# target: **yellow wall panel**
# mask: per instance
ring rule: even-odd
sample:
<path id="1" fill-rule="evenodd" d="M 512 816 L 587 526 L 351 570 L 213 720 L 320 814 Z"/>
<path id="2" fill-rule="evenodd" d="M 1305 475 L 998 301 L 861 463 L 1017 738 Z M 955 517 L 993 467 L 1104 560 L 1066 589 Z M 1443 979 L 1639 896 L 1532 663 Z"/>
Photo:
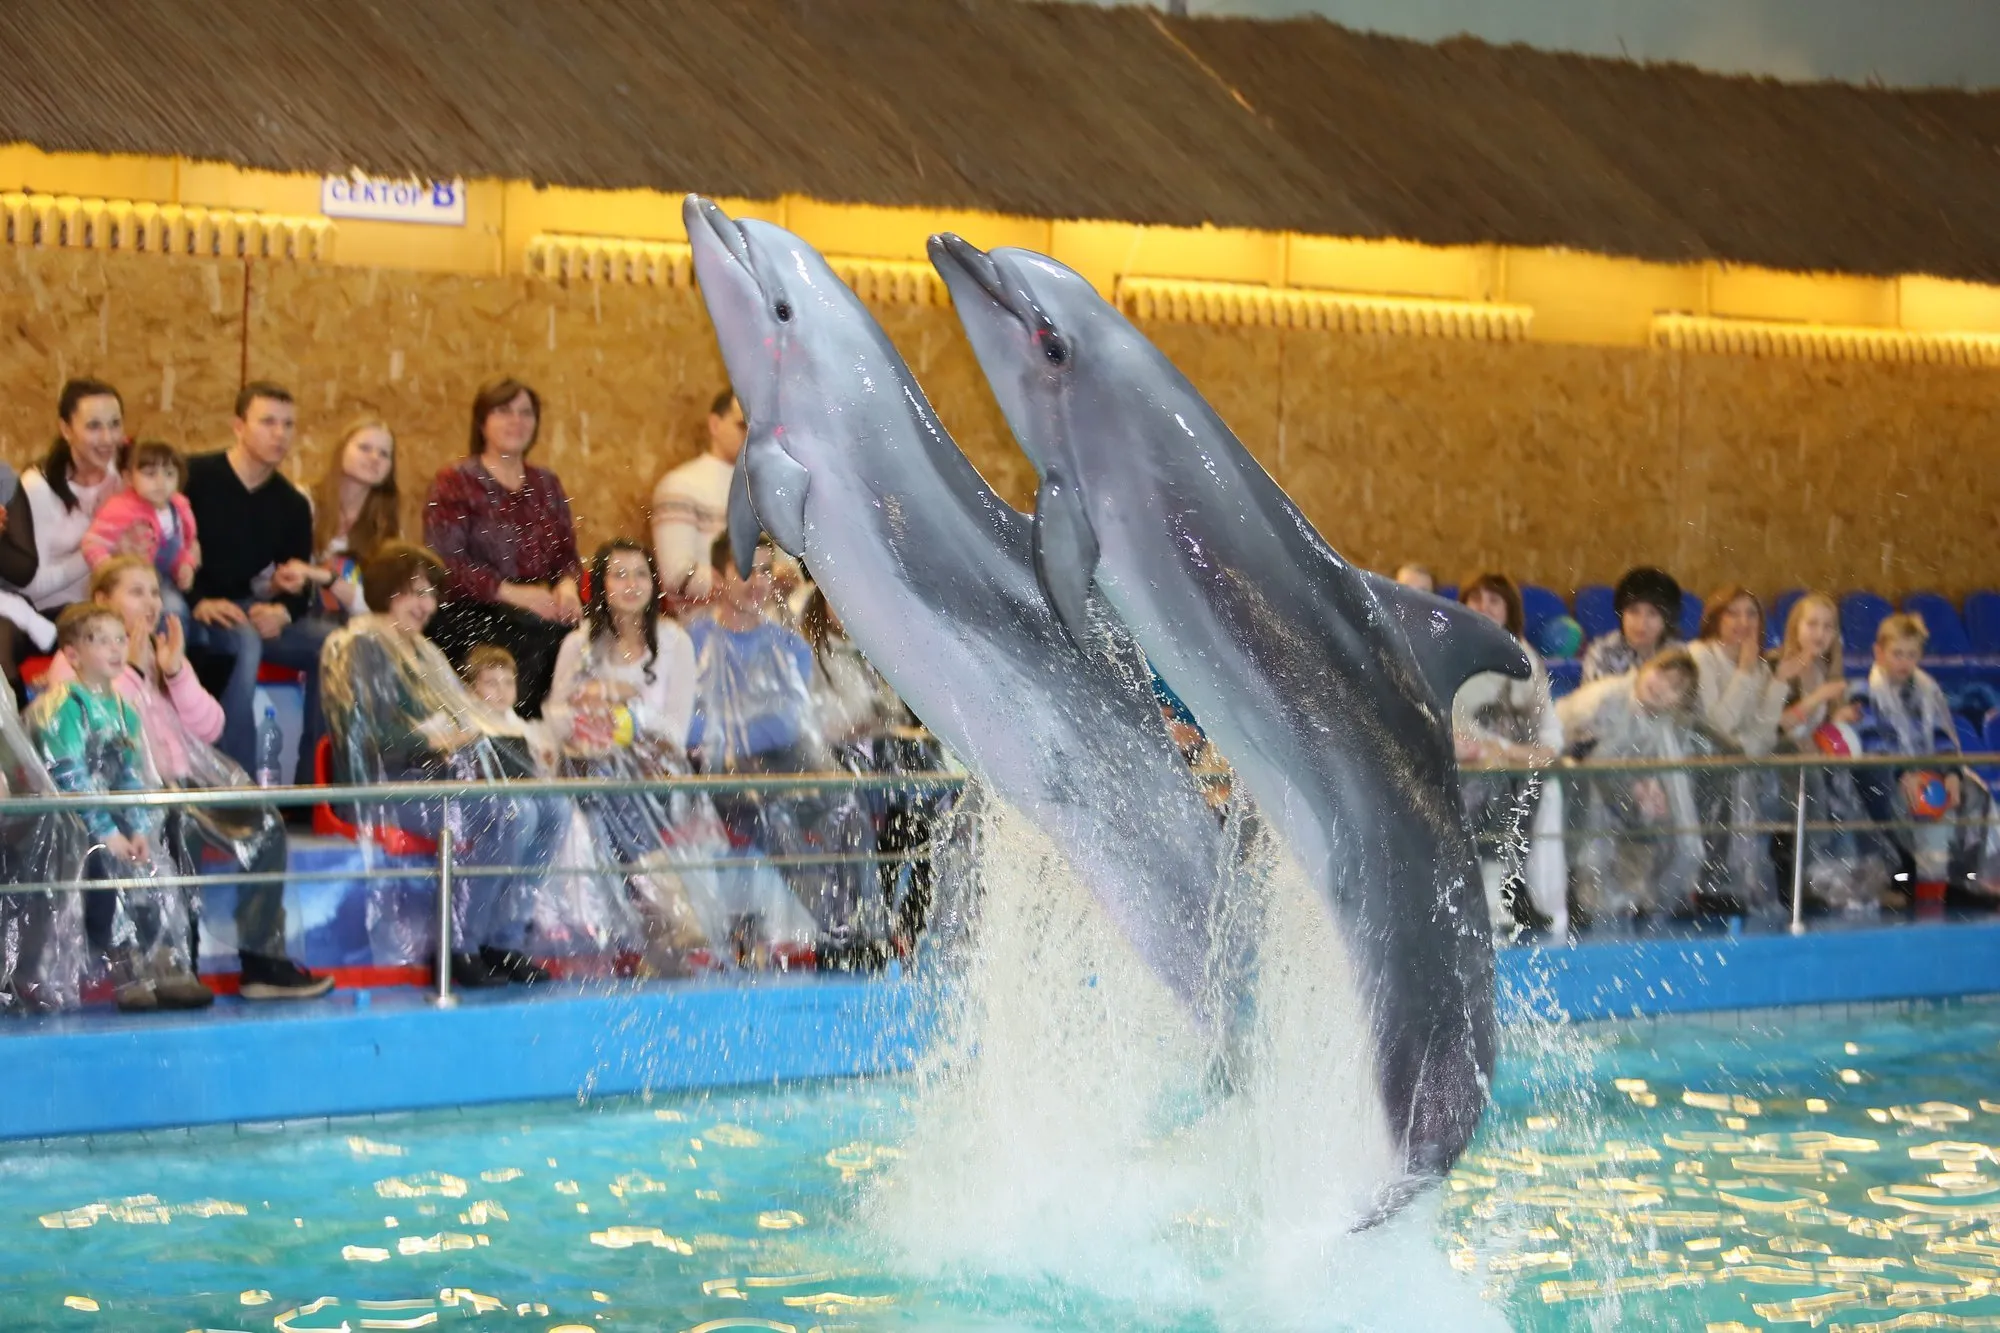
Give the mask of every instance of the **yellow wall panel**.
<path id="1" fill-rule="evenodd" d="M 127 155 L 47 153 L 27 144 L 0 145 L 0 189 L 86 197 L 144 200 L 162 203 L 176 202 L 178 164 L 174 159 Z"/>
<path id="2" fill-rule="evenodd" d="M 1490 300 L 1494 256 L 1491 247 L 1432 247 L 1409 242 L 1354 240 L 1289 234 L 1286 284 L 1291 286 L 1449 299 Z"/>
<path id="3" fill-rule="evenodd" d="M 2000 332 L 2000 287 L 1947 280 L 1909 274 L 1899 279 L 1899 315 L 1902 328 L 1924 331 L 1955 331 Z"/>
<path id="4" fill-rule="evenodd" d="M 1712 265 L 1707 314 L 1736 318 L 1790 320 L 1837 325 L 1895 326 L 1897 319 L 1897 292 L 1894 280 L 1831 274 L 1803 274 L 1728 265 Z"/>
<path id="5" fill-rule="evenodd" d="M 1529 336 L 1536 341 L 1632 346 L 1647 344 L 1652 316 L 1660 310 L 1699 310 L 1704 294 L 1703 274 L 1699 266 L 1674 266 L 1555 250 L 1506 249 L 1502 257 L 1502 300 L 1530 305 L 1536 310 Z"/>

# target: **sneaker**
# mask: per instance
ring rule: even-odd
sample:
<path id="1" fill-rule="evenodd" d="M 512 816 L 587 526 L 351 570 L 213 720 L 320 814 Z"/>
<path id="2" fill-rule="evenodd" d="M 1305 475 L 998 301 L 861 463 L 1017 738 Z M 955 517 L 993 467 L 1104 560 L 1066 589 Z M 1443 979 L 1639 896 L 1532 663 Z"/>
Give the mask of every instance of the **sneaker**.
<path id="1" fill-rule="evenodd" d="M 152 985 L 160 1009 L 189 1010 L 206 1008 L 214 1003 L 215 995 L 193 973 L 178 973 L 156 980 Z"/>
<path id="2" fill-rule="evenodd" d="M 526 985 L 542 984 L 552 980 L 551 972 L 535 963 L 528 955 L 517 951 L 501 950 L 487 946 L 482 948 L 480 956 L 487 966 L 503 981 Z"/>
<path id="3" fill-rule="evenodd" d="M 301 1000 L 321 997 L 334 988 L 335 982 L 330 976 L 317 976 L 288 958 L 264 956 L 252 953 L 242 953 L 239 994 L 246 1000 Z"/>
<path id="4" fill-rule="evenodd" d="M 149 981 L 141 980 L 128 983 L 118 988 L 115 997 L 117 1008 L 123 1012 L 152 1012 L 160 1007 L 153 983 Z"/>
<path id="5" fill-rule="evenodd" d="M 503 972 L 496 970 L 483 955 L 454 953 L 451 958 L 450 968 L 452 984 L 461 989 L 483 989 L 507 984 L 510 978 Z"/>

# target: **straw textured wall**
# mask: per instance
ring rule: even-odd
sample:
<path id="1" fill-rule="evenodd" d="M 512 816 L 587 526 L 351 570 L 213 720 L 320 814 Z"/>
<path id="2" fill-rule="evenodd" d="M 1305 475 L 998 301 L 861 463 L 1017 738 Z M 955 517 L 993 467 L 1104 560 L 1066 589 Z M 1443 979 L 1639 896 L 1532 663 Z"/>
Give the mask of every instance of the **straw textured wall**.
<path id="1" fill-rule="evenodd" d="M 1450 578 L 1491 566 L 1560 588 L 1610 579 L 1631 562 L 1662 561 L 1698 591 L 1737 577 L 1767 591 L 1796 584 L 1954 591 L 2000 584 L 1992 525 L 2000 494 L 1992 435 L 2000 410 L 2000 371 L 1730 358 L 1626 350 L 1161 325 L 1149 331 L 1198 384 L 1336 547 L 1363 565 L 1422 559 Z M 0 305 L 13 335 L 0 341 L 0 456 L 24 466 L 47 444 L 57 387 L 66 374 L 99 373 L 125 389 L 130 430 L 201 450 L 227 441 L 229 406 L 241 371 L 287 383 L 301 400 L 302 441 L 289 470 L 301 482 L 317 476 L 343 423 L 362 410 L 385 415 L 398 434 L 406 529 L 416 531 L 428 477 L 465 450 L 469 400 L 481 379 L 511 372 L 537 385 L 547 405 L 537 459 L 556 469 L 573 495 L 585 549 L 618 532 L 640 533 L 653 480 L 700 447 L 702 410 L 723 374 L 698 298 L 690 291 L 554 285 L 534 280 L 264 264 L 245 265 L 19 249 L 0 254 Z M 1034 477 L 1009 438 L 949 309 L 898 305 L 879 312 L 961 445 L 1004 495 L 1027 504 Z"/>

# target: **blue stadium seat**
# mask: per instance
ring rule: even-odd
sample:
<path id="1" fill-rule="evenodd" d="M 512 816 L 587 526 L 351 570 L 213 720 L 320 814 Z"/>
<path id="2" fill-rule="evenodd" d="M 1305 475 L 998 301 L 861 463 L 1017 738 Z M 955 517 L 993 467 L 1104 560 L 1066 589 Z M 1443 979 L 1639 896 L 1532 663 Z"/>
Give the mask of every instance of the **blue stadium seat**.
<path id="1" fill-rule="evenodd" d="M 1772 601 L 1767 615 L 1765 636 L 1767 648 L 1775 649 L 1781 646 L 1785 628 L 1793 606 L 1805 595 L 1806 589 L 1791 588 L 1781 591 Z"/>
<path id="2" fill-rule="evenodd" d="M 1967 753 L 1978 753 L 1984 745 L 1984 735 L 1979 725 L 1963 714 L 1953 713 L 1955 728 L 1961 751 Z"/>
<path id="3" fill-rule="evenodd" d="M 1684 640 L 1693 641 L 1696 637 L 1705 608 L 1704 600 L 1699 595 L 1683 591 L 1679 631 Z"/>
<path id="4" fill-rule="evenodd" d="M 2000 594 L 1990 590 L 1980 590 L 1967 595 L 1964 605 L 1964 622 L 1974 652 L 1982 654 L 2000 654 Z"/>
<path id="5" fill-rule="evenodd" d="M 1458 598 L 1458 586 L 1453 584 L 1436 585 L 1435 594 L 1444 600 L 1456 602 Z"/>
<path id="6" fill-rule="evenodd" d="M 1973 647 L 1956 609 L 1946 597 L 1933 592 L 1919 592 L 1905 596 L 1903 610 L 1921 616 L 1930 632 L 1926 655 L 1934 657 L 1955 657 L 1970 655 Z"/>
<path id="7" fill-rule="evenodd" d="M 1887 600 L 1876 594 L 1863 591 L 1851 591 L 1842 596 L 1840 604 L 1840 618 L 1843 645 L 1847 653 L 1859 655 L 1872 653 L 1876 633 L 1882 620 L 1893 613 L 1893 608 Z"/>
<path id="8" fill-rule="evenodd" d="M 1982 738 L 1983 748 L 1986 752 L 2000 753 L 2000 708 L 1989 712 L 1985 718 Z"/>
<path id="9" fill-rule="evenodd" d="M 1520 588 L 1523 607 L 1525 636 L 1531 642 L 1539 642 L 1540 629 L 1550 620 L 1570 614 L 1568 608 L 1559 595 L 1546 587 L 1529 584 Z"/>
<path id="10" fill-rule="evenodd" d="M 1618 617 L 1614 609 L 1613 589 L 1605 585 L 1586 585 L 1578 588 L 1575 598 L 1575 617 L 1583 628 L 1586 643 L 1618 628 Z M 2000 624 L 2000 617 L 1996 617 L 1996 624 Z"/>

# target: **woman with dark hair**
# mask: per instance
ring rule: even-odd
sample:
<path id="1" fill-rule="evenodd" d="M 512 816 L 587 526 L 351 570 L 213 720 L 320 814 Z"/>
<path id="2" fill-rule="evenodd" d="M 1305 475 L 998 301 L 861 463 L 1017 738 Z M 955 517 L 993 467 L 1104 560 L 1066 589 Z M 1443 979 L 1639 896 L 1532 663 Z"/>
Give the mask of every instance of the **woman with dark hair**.
<path id="1" fill-rule="evenodd" d="M 611 743 L 664 745 L 683 755 L 695 699 L 695 661 L 691 638 L 676 622 L 659 617 L 660 584 L 652 554 L 636 542 L 620 538 L 602 545 L 592 559 L 589 602 L 582 626 L 562 639 L 544 713 L 558 739 L 577 752 L 599 752 Z"/>
<path id="2" fill-rule="evenodd" d="M 1614 589 L 1614 608 L 1619 617 L 1619 627 L 1590 642 L 1581 661 L 1583 683 L 1632 671 L 1661 651 L 1679 645 L 1678 629 L 1683 601 L 1682 589 L 1672 576 L 1657 568 L 1642 566 L 1626 571 Z"/>
<path id="3" fill-rule="evenodd" d="M 125 439 L 121 397 L 116 388 L 100 380 L 81 378 L 65 381 L 58 400 L 59 431 L 40 465 L 23 474 L 6 509 L 5 529 L 0 531 L 0 577 L 29 603 L 40 623 L 21 624 L 27 615 L 0 619 L 0 668 L 19 689 L 19 660 L 27 655 L 25 638 L 46 652 L 53 644 L 53 621 L 64 607 L 84 599 L 90 570 L 81 547 L 99 505 L 124 487 L 115 463 Z"/>
<path id="4" fill-rule="evenodd" d="M 1479 773 L 1479 766 L 1550 766 L 1561 752 L 1563 738 L 1543 661 L 1524 638 L 1524 615 L 1518 586 L 1505 574 L 1483 573 L 1463 583 L 1459 599 L 1469 609 L 1499 624 L 1518 640 L 1532 667 L 1525 682 L 1491 671 L 1468 678 L 1453 701 L 1453 730 L 1462 772 L 1461 793 L 1469 827 L 1479 844 L 1482 871 L 1496 927 L 1504 927 L 1502 891 L 1510 880 L 1527 889 L 1534 910 L 1530 911 L 1515 897 L 1512 916 L 1523 924 L 1546 924 L 1559 937 L 1567 933 L 1567 863 L 1562 836 L 1562 792 L 1552 777 L 1536 779 Z M 1524 823 L 1528 825 L 1525 858 L 1519 854 Z"/>
<path id="5" fill-rule="evenodd" d="M 436 474 L 426 501 L 425 540 L 443 559 L 447 570 L 441 605 L 429 632 L 456 665 L 480 642 L 506 647 L 517 661 L 521 713 L 538 717 L 561 642 L 583 614 L 577 586 L 581 570 L 568 498 L 555 474 L 525 461 L 538 435 L 542 401 L 532 387 L 508 377 L 482 387 L 474 399 L 468 457 Z"/>
<path id="6" fill-rule="evenodd" d="M 441 801 L 387 802 L 359 809 L 355 821 L 373 828 L 391 826 L 431 839 L 455 834 L 466 864 L 514 868 L 511 874 L 462 876 L 453 885 L 451 971 L 456 984 L 469 987 L 545 981 L 549 974 L 533 960 L 536 897 L 569 823 L 570 807 L 561 799 L 503 796 L 508 780 L 537 777 L 524 721 L 474 700 L 426 632 L 446 568 L 434 551 L 391 540 L 363 560 L 361 582 L 368 610 L 331 634 L 324 645 L 320 676 L 335 781 L 361 784 L 438 779 L 487 784 L 496 795 L 461 798 L 449 819 Z M 377 915 L 392 918 L 398 909 L 385 901 Z"/>
<path id="7" fill-rule="evenodd" d="M 365 613 L 357 563 L 385 541 L 400 538 L 399 492 L 395 464 L 395 439 L 385 420 L 369 414 L 348 423 L 312 496 L 314 515 L 314 581 L 323 584 L 320 611 L 337 619 Z"/>

